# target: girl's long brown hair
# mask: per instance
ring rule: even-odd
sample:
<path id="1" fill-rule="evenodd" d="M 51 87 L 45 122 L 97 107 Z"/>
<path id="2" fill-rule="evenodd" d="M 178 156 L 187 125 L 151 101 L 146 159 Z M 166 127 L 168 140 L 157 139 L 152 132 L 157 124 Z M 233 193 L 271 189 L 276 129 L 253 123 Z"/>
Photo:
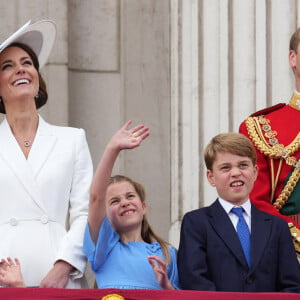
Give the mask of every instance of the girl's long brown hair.
<path id="1" fill-rule="evenodd" d="M 149 223 L 146 217 L 146 215 L 145 214 L 142 221 L 142 225 L 141 234 L 142 238 L 145 242 L 150 243 L 156 241 L 160 244 L 167 266 L 170 262 L 170 255 L 168 249 L 168 245 L 171 245 L 170 244 L 161 238 L 154 232 Z M 132 185 L 139 196 L 143 204 L 144 202 L 145 204 L 145 190 L 142 184 L 139 183 L 134 181 L 130 178 L 122 175 L 116 175 L 112 177 L 111 178 L 109 184 L 109 185 L 122 182 L 128 182 Z"/>

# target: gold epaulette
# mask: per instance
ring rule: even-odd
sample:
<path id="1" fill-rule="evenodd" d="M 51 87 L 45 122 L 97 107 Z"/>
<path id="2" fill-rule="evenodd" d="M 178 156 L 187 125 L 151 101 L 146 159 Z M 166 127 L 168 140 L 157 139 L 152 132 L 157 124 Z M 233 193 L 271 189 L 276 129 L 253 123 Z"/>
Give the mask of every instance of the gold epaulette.
<path id="1" fill-rule="evenodd" d="M 287 147 L 279 143 L 276 137 L 277 132 L 273 130 L 269 124 L 269 120 L 262 115 L 255 117 L 248 117 L 245 122 L 249 136 L 259 151 L 268 157 L 277 159 L 281 158 L 285 159 L 288 165 L 294 165 L 297 159 L 291 156 L 300 148 L 300 132 L 296 137 Z"/>
<path id="2" fill-rule="evenodd" d="M 273 199 L 274 194 L 277 183 L 274 174 L 273 175 L 274 170 L 272 170 L 272 175 L 271 200 L 275 208 L 279 210 L 283 207 L 293 191 L 299 180 L 300 174 L 300 161 L 295 158 L 293 154 L 300 149 L 300 132 L 296 137 L 289 145 L 285 146 L 279 143 L 278 139 L 276 138 L 277 132 L 271 128 L 270 122 L 264 115 L 252 116 L 246 119 L 245 123 L 250 138 L 256 147 L 261 153 L 270 158 L 271 162 L 271 167 L 273 167 L 273 159 L 280 159 L 280 167 L 278 172 L 280 172 L 282 160 L 288 165 L 295 167 L 292 173 L 277 199 Z"/>

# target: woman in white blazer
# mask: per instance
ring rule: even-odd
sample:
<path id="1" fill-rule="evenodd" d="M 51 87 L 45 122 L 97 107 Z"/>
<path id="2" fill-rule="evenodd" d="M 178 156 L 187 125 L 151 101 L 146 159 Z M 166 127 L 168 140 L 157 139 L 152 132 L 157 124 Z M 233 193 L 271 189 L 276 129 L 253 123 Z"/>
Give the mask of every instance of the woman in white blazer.
<path id="1" fill-rule="evenodd" d="M 54 23 L 50 21 L 41 21 L 33 24 L 29 22 L 0 45 L 0 112 L 5 113 L 5 119 L 0 125 L 0 232 L 1 239 L 0 248 L 0 258 L 11 257 L 16 257 L 20 260 L 25 286 L 56 287 L 60 288 L 64 287 L 75 288 L 83 286 L 86 259 L 82 251 L 83 234 L 87 218 L 89 191 L 93 171 L 91 158 L 86 139 L 84 130 L 74 128 L 53 126 L 44 121 L 36 110 L 47 102 L 46 86 L 39 72 L 49 56 L 55 37 L 56 31 Z"/>

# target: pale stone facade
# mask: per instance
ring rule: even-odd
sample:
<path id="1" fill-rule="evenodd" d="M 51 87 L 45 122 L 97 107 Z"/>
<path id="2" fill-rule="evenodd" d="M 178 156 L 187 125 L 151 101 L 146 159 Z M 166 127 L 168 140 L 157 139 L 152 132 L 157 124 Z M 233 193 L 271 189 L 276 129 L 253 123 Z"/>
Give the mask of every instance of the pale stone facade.
<path id="1" fill-rule="evenodd" d="M 215 200 L 216 193 L 206 182 L 203 160 L 203 148 L 212 136 L 220 132 L 237 131 L 239 123 L 251 112 L 279 102 L 287 102 L 294 88 L 293 78 L 288 62 L 288 46 L 290 35 L 299 24 L 300 0 L 286 0 L 262 1 L 258 0 L 48 0 L 0 0 L 0 41 L 29 19 L 36 20 L 47 18 L 56 21 L 58 34 L 55 46 L 48 63 L 43 70 L 48 86 L 49 102 L 40 112 L 49 122 L 59 125 L 67 125 L 85 128 L 95 167 L 98 162 L 104 147 L 110 136 L 129 118 L 136 124 L 142 122 L 151 127 L 151 136 L 140 148 L 122 154 L 114 173 L 124 173 L 145 184 L 150 208 L 149 212 L 150 220 L 157 232 L 177 246 L 181 218 L 186 211 L 209 204 Z"/>

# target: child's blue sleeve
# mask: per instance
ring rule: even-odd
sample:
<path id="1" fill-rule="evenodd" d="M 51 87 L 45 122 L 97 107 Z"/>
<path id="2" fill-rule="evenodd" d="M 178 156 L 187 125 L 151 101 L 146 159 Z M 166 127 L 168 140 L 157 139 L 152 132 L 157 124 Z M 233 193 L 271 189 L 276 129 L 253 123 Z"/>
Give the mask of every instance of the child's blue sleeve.
<path id="1" fill-rule="evenodd" d="M 168 267 L 168 273 L 169 279 L 172 285 L 175 289 L 180 289 L 179 279 L 178 275 L 177 260 L 177 250 L 173 247 L 169 247 L 170 259 L 170 263 Z"/>
<path id="2" fill-rule="evenodd" d="M 93 271 L 97 271 L 105 261 L 107 257 L 111 250 L 119 240 L 119 236 L 113 229 L 106 216 L 103 221 L 100 229 L 98 238 L 96 244 L 93 241 L 90 234 L 89 225 L 87 224 L 85 229 L 83 247 L 83 251 L 91 265 Z"/>

